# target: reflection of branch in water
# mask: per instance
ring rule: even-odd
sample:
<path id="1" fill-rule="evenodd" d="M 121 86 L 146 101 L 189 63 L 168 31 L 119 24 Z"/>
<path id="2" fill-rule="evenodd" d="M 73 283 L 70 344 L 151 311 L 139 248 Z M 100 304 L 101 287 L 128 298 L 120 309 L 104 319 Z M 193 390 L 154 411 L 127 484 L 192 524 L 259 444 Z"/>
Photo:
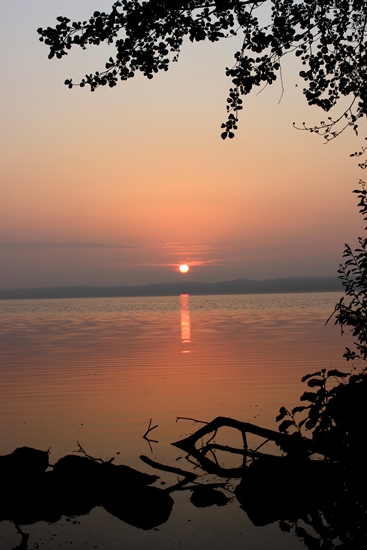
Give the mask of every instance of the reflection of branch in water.
<path id="1" fill-rule="evenodd" d="M 318 452 L 327 456 L 327 448 L 324 454 L 321 447 L 311 440 L 302 440 L 248 423 L 238 421 L 230 418 L 219 417 L 198 429 L 192 435 L 172 444 L 188 453 L 187 459 L 192 463 L 195 459 L 205 473 L 242 479 L 235 489 L 235 494 L 242 508 L 256 527 L 279 521 L 281 531 L 292 532 L 301 539 L 308 549 L 324 548 L 330 550 L 367 550 L 367 480 L 363 458 L 357 463 L 343 465 L 310 459 L 310 454 Z M 204 437 L 217 432 L 220 427 L 230 427 L 240 430 L 244 444 L 242 449 L 213 443 L 211 437 L 206 445 L 201 442 Z M 230 469 L 220 467 L 214 454 L 216 450 L 244 456 L 242 468 Z M 288 456 L 279 456 L 258 452 L 267 441 L 273 441 L 290 449 Z M 247 432 L 262 437 L 266 440 L 252 451 L 247 448 L 246 436 Z M 211 505 L 219 495 L 201 494 L 199 490 L 197 504 L 191 500 L 194 505 L 202 506 Z"/>
<path id="2" fill-rule="evenodd" d="M 195 507 L 223 506 L 232 500 L 224 493 L 228 491 L 235 496 L 250 520 L 257 527 L 278 521 L 280 530 L 294 533 L 309 550 L 320 548 L 331 550 L 367 550 L 367 477 L 365 473 L 365 455 L 363 454 L 341 464 L 324 461 L 311 460 L 307 455 L 273 456 L 246 448 L 246 432 L 254 433 L 270 440 L 289 441 L 290 437 L 230 418 L 219 417 L 198 430 L 193 435 L 173 444 L 189 452 L 186 460 L 203 471 L 196 473 L 160 463 L 141 455 L 141 460 L 153 468 L 179 476 L 182 480 L 167 488 L 148 487 L 159 478 L 134 470 L 128 466 L 112 464 L 88 455 L 78 441 L 78 452 L 85 456 L 69 455 L 58 460 L 50 472 L 45 473 L 48 463 L 48 453 L 25 447 L 0 458 L 0 464 L 14 483 L 12 487 L 3 486 L 0 501 L 0 521 L 11 520 L 22 538 L 20 545 L 12 550 L 28 550 L 28 534 L 22 532 L 18 526 L 39 521 L 57 522 L 63 515 L 87 515 L 94 506 L 102 506 L 115 517 L 140 529 L 152 529 L 168 520 L 174 503 L 171 494 L 175 491 L 191 491 L 190 501 Z M 244 447 L 240 449 L 211 442 L 198 449 L 202 438 L 217 431 L 222 425 L 239 429 L 244 439 Z M 215 455 L 211 458 L 211 454 L 219 450 L 244 457 L 241 468 L 224 468 L 219 465 Z M 223 478 L 217 483 L 206 483 L 208 473 Z M 145 437 L 153 428 L 150 421 Z M 234 479 L 241 479 L 235 487 Z"/>
<path id="3" fill-rule="evenodd" d="M 208 449 L 208 451 L 212 457 L 213 460 L 216 466 L 219 467 L 219 463 L 216 455 L 214 451 L 214 450 L 213 446 L 212 448 Z"/>
<path id="4" fill-rule="evenodd" d="M 145 439 L 147 441 L 150 448 L 150 451 L 153 452 L 153 449 L 151 443 L 158 443 L 158 440 L 154 440 L 147 437 L 148 434 L 152 431 L 158 427 L 158 425 L 152 426 L 152 419 L 150 419 L 149 422 L 148 428 L 145 433 L 144 432 L 143 439 Z"/>
<path id="5" fill-rule="evenodd" d="M 248 449 L 248 450 L 236 448 L 226 445 L 212 443 L 200 449 L 201 454 L 205 454 L 208 452 L 213 450 L 217 450 L 230 453 L 239 455 L 246 456 L 251 459 L 260 459 L 260 458 L 276 460 L 281 460 L 285 457 L 270 454 L 266 453 L 262 453 L 257 450 L 258 448 L 262 447 L 262 443 L 257 449 L 253 450 Z M 267 441 L 263 443 L 267 443 Z"/>
<path id="6" fill-rule="evenodd" d="M 194 460 L 192 459 L 190 454 L 188 454 L 185 458 L 186 461 L 193 465 L 193 466 L 195 470 L 199 468 L 199 469 L 203 469 L 201 465 L 198 461 L 199 460 Z"/>
<path id="7" fill-rule="evenodd" d="M 229 488 L 228 487 L 229 479 L 228 481 L 222 482 L 202 483 L 195 481 L 192 482 L 192 485 L 182 488 L 182 491 L 191 491 L 198 487 L 206 487 L 215 489 L 218 488 L 222 488 L 229 492 L 233 494 L 233 491 Z"/>
<path id="8" fill-rule="evenodd" d="M 232 498 L 228 498 L 221 492 L 216 489 L 222 488 L 234 493 L 227 488 L 227 482 L 205 483 L 200 483 L 195 480 L 199 477 L 196 474 L 174 467 L 162 464 L 143 455 L 139 457 L 143 462 L 158 470 L 176 474 L 182 476 L 184 479 L 164 490 L 170 494 L 175 491 L 182 491 L 187 490 L 192 492 L 191 502 L 198 507 L 204 507 L 214 505 L 223 506 L 232 500 Z"/>
<path id="9" fill-rule="evenodd" d="M 313 441 L 300 441 L 288 435 L 230 418 L 220 417 L 200 428 L 190 436 L 172 444 L 187 452 L 189 461 L 195 460 L 205 472 L 227 478 L 240 478 L 242 482 L 236 487 L 235 494 L 245 512 L 254 525 L 265 525 L 281 519 L 290 519 L 294 522 L 312 513 L 312 521 L 315 522 L 315 511 L 320 510 L 324 502 L 334 502 L 333 478 L 337 475 L 345 476 L 340 470 L 324 462 L 313 461 L 309 459 L 309 454 L 320 449 Z M 231 427 L 240 431 L 243 441 L 243 449 L 220 445 L 212 442 L 202 445 L 202 438 L 217 432 L 222 427 Z M 291 451 L 287 457 L 259 452 L 261 444 L 254 450 L 247 449 L 247 432 L 282 445 L 287 445 Z M 213 453 L 217 450 L 244 456 L 241 468 L 229 468 L 221 467 Z M 296 534 L 305 540 L 311 540 L 301 528 L 293 523 Z"/>
<path id="10" fill-rule="evenodd" d="M 213 432 L 210 438 L 204 443 L 203 435 L 202 438 L 201 449 L 199 449 L 205 453 L 209 451 L 210 449 L 214 462 L 218 467 L 218 463 L 217 458 L 214 452 L 212 452 L 209 444 L 214 440 L 217 434 L 217 429 L 213 429 L 208 433 Z M 195 424 L 200 423 L 208 426 L 208 422 L 199 420 L 189 417 L 177 417 L 176 419 L 176 423 L 180 420 L 188 420 L 194 422 Z M 188 460 L 188 457 L 185 458 Z"/>
<path id="11" fill-rule="evenodd" d="M 189 483 L 194 481 L 197 477 L 197 475 L 191 472 L 186 471 L 179 468 L 170 466 L 164 465 L 149 458 L 141 454 L 140 458 L 143 462 L 156 469 L 170 473 L 176 474 L 183 477 L 183 480 L 172 486 L 167 488 L 166 492 L 170 493 L 174 491 L 180 490 Z"/>
<path id="12" fill-rule="evenodd" d="M 247 451 L 243 449 L 234 448 L 227 445 L 222 445 L 213 443 L 209 443 L 205 447 L 201 449 L 201 452 L 205 453 L 209 451 L 218 450 L 225 452 L 228 452 L 232 454 L 245 455 L 252 451 Z"/>
<path id="13" fill-rule="evenodd" d="M 215 439 L 215 438 L 217 434 L 217 430 L 216 428 L 213 432 L 213 434 L 208 440 L 206 444 L 208 444 Z"/>

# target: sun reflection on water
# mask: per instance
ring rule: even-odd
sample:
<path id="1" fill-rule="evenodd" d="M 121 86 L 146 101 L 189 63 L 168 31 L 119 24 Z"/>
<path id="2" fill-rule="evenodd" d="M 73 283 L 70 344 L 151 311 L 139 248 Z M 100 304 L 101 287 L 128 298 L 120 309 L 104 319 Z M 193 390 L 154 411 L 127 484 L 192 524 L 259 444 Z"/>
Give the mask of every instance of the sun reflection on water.
<path id="1" fill-rule="evenodd" d="M 181 340 L 183 344 L 189 344 L 191 341 L 191 332 L 190 319 L 189 298 L 189 294 L 180 294 L 181 306 L 180 310 L 181 322 Z M 184 349 L 181 353 L 190 353 L 190 350 Z"/>

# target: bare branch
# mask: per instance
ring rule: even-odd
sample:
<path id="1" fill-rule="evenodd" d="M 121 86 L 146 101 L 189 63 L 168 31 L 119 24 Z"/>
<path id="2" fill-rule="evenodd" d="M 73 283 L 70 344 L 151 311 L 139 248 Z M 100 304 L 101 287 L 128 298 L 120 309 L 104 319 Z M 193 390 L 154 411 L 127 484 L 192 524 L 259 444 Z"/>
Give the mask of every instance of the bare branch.
<path id="1" fill-rule="evenodd" d="M 141 455 L 140 458 L 143 462 L 156 469 L 167 472 L 176 474 L 188 479 L 193 480 L 197 478 L 197 475 L 193 473 L 176 467 L 165 465 L 155 461 L 144 455 Z"/>
<path id="2" fill-rule="evenodd" d="M 187 417 L 177 417 L 176 419 L 176 423 L 180 420 L 186 420 L 191 421 L 195 423 L 209 424 L 207 423 L 209 422 L 198 420 L 193 418 Z"/>
<path id="3" fill-rule="evenodd" d="M 150 448 L 151 452 L 153 452 L 153 449 L 151 443 L 158 443 L 158 440 L 154 440 L 147 437 L 148 434 L 152 431 L 158 427 L 158 425 L 152 426 L 152 419 L 150 419 L 149 422 L 148 428 L 145 433 L 144 432 L 143 439 L 145 439 L 147 441 Z"/>
<path id="4" fill-rule="evenodd" d="M 87 453 L 78 441 L 77 440 L 78 450 L 74 451 L 75 453 L 79 453 L 84 455 L 87 458 L 92 461 L 101 463 L 106 464 L 112 463 L 114 461 L 115 457 L 110 458 L 109 460 L 105 461 L 101 458 L 96 458 L 88 454 Z"/>

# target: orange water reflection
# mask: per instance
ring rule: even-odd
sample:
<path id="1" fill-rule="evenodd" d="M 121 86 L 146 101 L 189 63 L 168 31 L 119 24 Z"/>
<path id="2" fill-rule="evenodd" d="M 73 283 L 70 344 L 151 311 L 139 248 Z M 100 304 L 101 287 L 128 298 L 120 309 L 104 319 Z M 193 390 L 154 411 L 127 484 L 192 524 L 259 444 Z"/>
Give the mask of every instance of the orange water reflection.
<path id="1" fill-rule="evenodd" d="M 143 454 L 167 465 L 191 468 L 180 451 L 169 444 L 199 427 L 185 420 L 175 423 L 178 416 L 208 421 L 220 414 L 274 428 L 276 415 L 281 405 L 292 407 L 299 404 L 299 397 L 304 389 L 299 379 L 306 373 L 323 368 L 347 368 L 341 354 L 350 340 L 341 337 L 336 326 L 323 326 L 337 298 L 317 296 L 249 297 L 204 297 L 183 295 L 169 298 L 62 301 L 31 301 L 27 303 L 1 304 L 3 322 L 0 332 L 0 454 L 6 454 L 23 445 L 51 450 L 50 460 L 52 464 L 62 455 L 76 451 L 78 440 L 89 454 L 107 459 L 114 456 L 119 464 L 124 463 L 151 474 L 156 472 L 138 459 Z M 228 533 L 231 533 L 231 548 L 296 548 L 296 540 L 282 538 L 276 524 L 260 530 L 252 526 L 235 501 L 227 506 L 196 509 L 189 505 L 187 492 L 175 494 L 175 518 L 153 533 L 155 546 L 168 550 L 182 540 L 182 548 L 206 548 L 220 550 L 228 544 Z M 129 526 L 114 522 L 112 517 L 94 510 L 90 515 L 78 518 L 78 528 L 68 535 L 76 547 L 96 545 L 110 550 L 121 547 L 122 535 L 125 548 L 151 548 L 153 539 Z M 45 540 L 54 539 L 54 550 L 66 536 L 67 523 L 62 521 L 59 527 L 42 524 L 34 527 L 34 537 Z M 240 446 L 239 435 L 229 429 L 216 437 L 216 442 L 225 445 Z M 143 437 L 150 419 L 159 427 L 150 435 L 160 443 L 152 443 L 152 453 Z M 166 486 L 176 483 L 177 476 L 158 472 Z M 259 443 L 250 441 L 255 448 Z"/>
<path id="2" fill-rule="evenodd" d="M 177 415 L 208 420 L 219 414 L 274 427 L 274 419 L 281 405 L 292 407 L 299 404 L 299 397 L 304 389 L 299 379 L 306 373 L 322 368 L 347 368 L 341 354 L 348 340 L 342 338 L 334 325 L 323 326 L 330 309 L 324 308 L 220 309 L 222 297 L 183 297 L 134 300 L 122 299 L 124 307 L 109 310 L 103 307 L 104 301 L 86 302 L 91 311 L 41 311 L 36 307 L 26 314 L 3 314 L 1 353 L 0 425 L 1 429 L 0 454 L 12 451 L 17 446 L 26 445 L 52 449 L 56 453 L 74 450 L 77 439 L 86 445 L 92 454 L 106 456 L 120 450 L 131 464 L 146 450 L 141 438 L 151 417 L 159 427 L 153 434 L 164 445 L 176 440 L 191 427 L 175 423 Z"/>
<path id="3" fill-rule="evenodd" d="M 181 340 L 183 344 L 189 344 L 191 341 L 191 328 L 190 321 L 189 298 L 189 294 L 180 294 L 181 307 L 180 311 L 181 323 Z M 190 353 L 190 349 L 183 349 L 181 353 Z"/>

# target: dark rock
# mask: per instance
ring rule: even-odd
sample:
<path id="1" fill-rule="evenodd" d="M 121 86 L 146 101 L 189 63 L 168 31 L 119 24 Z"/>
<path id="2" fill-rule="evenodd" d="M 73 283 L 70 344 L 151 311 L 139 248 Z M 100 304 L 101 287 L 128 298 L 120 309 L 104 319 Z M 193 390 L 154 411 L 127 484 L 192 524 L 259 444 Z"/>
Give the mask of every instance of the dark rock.
<path id="1" fill-rule="evenodd" d="M 120 494 L 111 491 L 104 499 L 103 506 L 108 512 L 124 522 L 141 529 L 148 530 L 153 528 L 166 522 L 170 516 L 174 502 L 171 496 L 164 490 L 154 487 L 141 487 L 136 489 L 127 491 Z"/>
<path id="2" fill-rule="evenodd" d="M 225 496 L 222 492 L 217 490 L 212 487 L 208 487 L 201 485 L 194 488 L 190 500 L 193 505 L 200 508 L 204 507 L 208 507 L 213 505 L 222 506 L 226 505 L 230 500 L 229 498 Z"/>
<path id="3" fill-rule="evenodd" d="M 102 463 L 91 459 L 87 457 L 72 455 L 67 455 L 54 464 L 53 471 L 58 478 L 63 478 L 67 481 L 72 479 L 80 482 L 84 480 L 91 481 L 91 476 L 96 484 L 100 479 L 104 483 L 110 481 L 114 483 L 120 483 L 128 485 L 149 485 L 155 482 L 158 478 L 158 476 L 146 474 L 124 465 L 115 465 L 108 462 Z"/>
<path id="4" fill-rule="evenodd" d="M 69 455 L 62 458 L 54 464 L 53 471 L 45 472 L 48 465 L 48 453 L 24 447 L 16 450 L 10 455 L 0 457 L 3 479 L 0 507 L 0 520 L 14 521 L 18 525 L 32 524 L 38 521 L 56 522 L 63 516 L 76 516 L 88 514 L 96 506 L 104 506 L 107 511 L 124 521 L 142 529 L 150 529 L 168 520 L 174 502 L 169 494 L 161 489 L 146 486 L 157 480 L 158 476 L 152 476 L 133 469 L 127 466 L 101 462 L 82 456 Z M 5 480 L 6 475 L 10 478 Z"/>
<path id="5" fill-rule="evenodd" d="M 10 454 L 0 456 L 0 473 L 1 477 L 9 477 L 28 478 L 32 476 L 37 476 L 45 472 L 49 464 L 48 458 L 49 458 L 48 452 L 35 449 L 24 446 L 16 449 Z"/>
<path id="6" fill-rule="evenodd" d="M 332 499 L 336 485 L 335 480 L 339 478 L 336 466 L 327 463 L 308 460 L 302 461 L 292 461 L 287 458 L 275 457 L 271 459 L 257 459 L 246 470 L 246 474 L 236 488 L 235 493 L 238 500 L 252 522 L 256 526 L 263 526 L 281 520 L 287 520 L 295 522 L 309 513 L 327 499 Z"/>

